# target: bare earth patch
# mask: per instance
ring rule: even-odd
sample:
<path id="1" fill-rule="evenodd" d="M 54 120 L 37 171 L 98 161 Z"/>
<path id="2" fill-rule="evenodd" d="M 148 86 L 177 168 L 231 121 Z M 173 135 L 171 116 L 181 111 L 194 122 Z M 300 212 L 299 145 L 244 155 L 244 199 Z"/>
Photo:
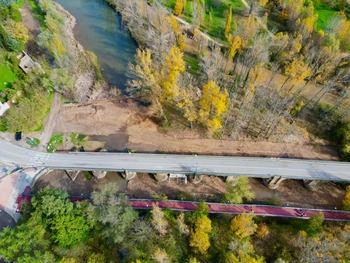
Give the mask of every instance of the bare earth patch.
<path id="1" fill-rule="evenodd" d="M 66 105 L 61 108 L 57 122 L 54 131 L 56 133 L 82 133 L 89 136 L 91 141 L 96 140 L 96 134 L 100 143 L 90 143 L 83 147 L 88 151 L 93 151 L 98 147 L 103 147 L 117 151 L 121 151 L 127 148 L 137 152 L 159 152 L 199 154 L 228 155 L 253 156 L 287 157 L 312 159 L 339 160 L 335 149 L 323 141 L 319 141 L 314 145 L 308 144 L 299 140 L 291 140 L 291 138 L 285 138 L 284 142 L 255 141 L 250 139 L 244 138 L 238 141 L 203 138 L 202 134 L 196 130 L 192 130 L 184 125 L 179 125 L 180 128 L 170 131 L 161 130 L 158 125 L 145 115 L 147 108 L 139 105 L 131 101 L 127 102 L 124 100 L 98 100 L 86 104 L 76 105 Z M 68 150 L 71 148 L 67 146 L 64 150 Z M 115 135 L 114 139 L 109 136 L 110 135 Z"/>
<path id="2" fill-rule="evenodd" d="M 76 179 L 73 181 L 66 175 L 65 171 L 55 170 L 56 171 L 51 171 L 46 174 L 42 175 L 36 182 L 33 189 L 33 192 L 36 192 L 45 187 L 50 188 L 59 188 L 67 191 L 69 195 L 74 196 L 82 196 L 89 197 L 93 191 L 97 190 L 100 186 L 109 182 L 114 182 L 118 184 L 120 192 L 125 192 L 127 182 L 115 172 L 108 172 L 104 178 L 100 179 L 94 179 L 88 180 L 83 172 L 80 172 Z"/>
<path id="3" fill-rule="evenodd" d="M 36 192 L 45 187 L 54 188 L 59 188 L 65 190 L 72 196 L 79 196 L 90 197 L 91 193 L 99 188 L 100 186 L 109 182 L 114 182 L 118 184 L 120 193 L 126 193 L 131 198 L 155 198 L 156 195 L 166 195 L 169 199 L 200 200 L 204 200 L 208 202 L 220 202 L 226 190 L 225 182 L 223 177 L 211 176 L 204 176 L 202 181 L 198 184 L 194 184 L 189 181 L 185 185 L 183 180 L 177 179 L 173 179 L 158 183 L 151 174 L 139 173 L 137 177 L 129 181 L 124 180 L 117 172 L 108 172 L 105 178 L 99 179 L 94 178 L 90 180 L 86 178 L 84 173 L 80 172 L 75 181 L 71 180 L 64 171 L 51 171 L 38 179 L 34 186 L 33 191 Z M 253 203 L 280 205 L 310 208 L 341 209 L 341 205 L 345 192 L 343 188 L 331 182 L 325 182 L 319 185 L 316 191 L 310 191 L 303 185 L 302 181 L 296 180 L 287 180 L 283 181 L 278 189 L 272 190 L 263 185 L 261 179 L 249 178 L 251 189 L 255 196 Z"/>

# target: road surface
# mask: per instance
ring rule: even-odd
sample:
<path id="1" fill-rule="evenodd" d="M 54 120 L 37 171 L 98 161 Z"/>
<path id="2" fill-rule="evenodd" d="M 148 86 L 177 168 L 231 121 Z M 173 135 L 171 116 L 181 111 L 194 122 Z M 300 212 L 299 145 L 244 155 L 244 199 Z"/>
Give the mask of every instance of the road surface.
<path id="1" fill-rule="evenodd" d="M 313 160 L 283 159 L 275 158 L 241 157 L 190 155 L 155 154 L 86 152 L 48 153 L 38 152 L 22 148 L 0 139 L 0 161 L 12 165 L 18 165 L 24 167 L 45 167 L 50 169 L 69 170 L 85 170 L 128 171 L 132 172 L 167 173 L 199 174 L 225 176 L 231 176 L 244 175 L 253 177 L 268 178 L 275 176 L 279 176 L 285 178 L 315 180 L 350 181 L 350 163 L 346 162 L 340 162 Z"/>

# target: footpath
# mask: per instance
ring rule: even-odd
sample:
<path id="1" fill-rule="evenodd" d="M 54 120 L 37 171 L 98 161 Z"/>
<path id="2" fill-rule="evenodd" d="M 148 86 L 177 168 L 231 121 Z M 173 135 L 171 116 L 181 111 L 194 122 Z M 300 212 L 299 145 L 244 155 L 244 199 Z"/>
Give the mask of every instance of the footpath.
<path id="1" fill-rule="evenodd" d="M 234 214 L 251 213 L 258 216 L 265 216 L 280 217 L 295 218 L 308 219 L 317 214 L 323 214 L 325 220 L 346 221 L 350 221 L 350 211 L 333 210 L 315 209 L 309 209 L 293 207 L 285 207 L 262 205 L 250 205 L 245 204 L 239 205 L 235 204 L 207 203 L 209 211 L 209 213 L 215 213 Z M 186 211 L 192 211 L 196 210 L 198 202 L 168 200 L 167 200 L 130 199 L 128 200 L 134 209 L 152 209 L 154 203 L 163 209 L 169 208 L 173 210 Z"/>

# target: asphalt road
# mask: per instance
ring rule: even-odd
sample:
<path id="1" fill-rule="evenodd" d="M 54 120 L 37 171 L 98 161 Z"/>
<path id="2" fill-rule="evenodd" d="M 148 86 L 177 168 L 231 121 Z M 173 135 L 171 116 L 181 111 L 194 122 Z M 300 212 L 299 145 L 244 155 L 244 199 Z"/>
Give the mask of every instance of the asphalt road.
<path id="1" fill-rule="evenodd" d="M 104 153 L 100 152 L 78 153 L 48 153 L 38 152 L 22 148 L 0 139 L 0 161 L 12 165 L 16 164 L 25 167 L 33 167 L 42 166 L 50 169 L 73 170 L 98 170 L 148 172 L 153 173 L 157 172 L 195 174 L 218 175 L 225 176 L 246 175 L 246 176 L 266 178 L 274 176 L 280 176 L 284 178 L 316 180 L 350 181 L 350 163 L 346 162 L 340 162 L 313 160 L 283 159 L 250 157 L 238 157 L 183 155 L 157 154 L 123 153 Z"/>

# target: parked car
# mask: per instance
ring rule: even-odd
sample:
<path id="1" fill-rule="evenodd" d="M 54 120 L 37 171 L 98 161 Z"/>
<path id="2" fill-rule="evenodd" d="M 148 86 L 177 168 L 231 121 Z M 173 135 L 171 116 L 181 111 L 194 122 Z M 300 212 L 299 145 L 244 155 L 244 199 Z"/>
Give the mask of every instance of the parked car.
<path id="1" fill-rule="evenodd" d="M 22 132 L 16 132 L 15 135 L 15 139 L 16 141 L 20 141 L 22 138 Z"/>

